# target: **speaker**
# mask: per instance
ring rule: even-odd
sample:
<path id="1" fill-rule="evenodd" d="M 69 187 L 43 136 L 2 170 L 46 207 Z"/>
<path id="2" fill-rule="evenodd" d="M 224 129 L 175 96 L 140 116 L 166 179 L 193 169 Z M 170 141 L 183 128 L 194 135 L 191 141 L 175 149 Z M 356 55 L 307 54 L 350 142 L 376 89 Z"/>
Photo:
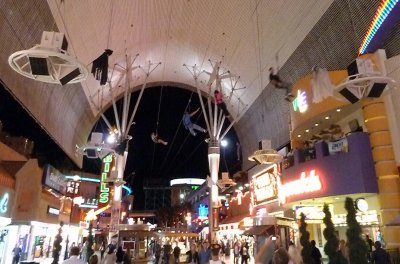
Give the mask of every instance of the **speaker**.
<path id="1" fill-rule="evenodd" d="M 29 57 L 29 59 L 31 70 L 32 75 L 40 75 L 49 76 L 49 72 L 48 67 L 47 60 L 46 58 L 34 57 Z"/>
<path id="2" fill-rule="evenodd" d="M 97 158 L 97 156 L 98 158 L 97 153 L 96 149 L 86 149 L 85 151 L 87 158 Z"/>
<path id="3" fill-rule="evenodd" d="M 353 104 L 359 101 L 359 98 L 352 93 L 347 87 L 344 87 L 343 89 L 338 92 L 344 97 L 351 103 Z"/>
<path id="4" fill-rule="evenodd" d="M 347 72 L 349 76 L 354 75 L 359 73 L 358 68 L 358 66 L 357 59 L 353 61 L 347 68 Z M 353 79 L 356 77 L 352 77 L 349 79 Z"/>
<path id="5" fill-rule="evenodd" d="M 64 76 L 65 77 L 60 78 L 60 81 L 61 85 L 65 85 L 66 84 L 72 80 L 80 75 L 81 73 L 79 69 L 80 68 L 77 68 L 75 69 L 69 73 Z"/>
<path id="6" fill-rule="evenodd" d="M 370 89 L 367 96 L 376 98 L 381 96 L 387 84 L 385 83 L 374 83 Z"/>

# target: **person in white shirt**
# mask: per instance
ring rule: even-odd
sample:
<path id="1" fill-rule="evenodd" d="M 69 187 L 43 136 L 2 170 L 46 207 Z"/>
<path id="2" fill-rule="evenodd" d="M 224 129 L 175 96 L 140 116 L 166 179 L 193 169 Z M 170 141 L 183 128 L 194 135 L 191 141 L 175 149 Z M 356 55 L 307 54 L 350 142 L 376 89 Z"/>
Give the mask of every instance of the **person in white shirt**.
<path id="1" fill-rule="evenodd" d="M 86 264 L 86 262 L 80 259 L 79 258 L 80 251 L 79 247 L 72 247 L 70 250 L 70 258 L 61 263 L 64 264 Z"/>
<path id="2" fill-rule="evenodd" d="M 224 262 L 219 259 L 219 255 L 221 248 L 222 247 L 218 244 L 213 244 L 212 246 L 211 244 L 212 258 L 209 262 L 209 264 L 224 264 Z"/>

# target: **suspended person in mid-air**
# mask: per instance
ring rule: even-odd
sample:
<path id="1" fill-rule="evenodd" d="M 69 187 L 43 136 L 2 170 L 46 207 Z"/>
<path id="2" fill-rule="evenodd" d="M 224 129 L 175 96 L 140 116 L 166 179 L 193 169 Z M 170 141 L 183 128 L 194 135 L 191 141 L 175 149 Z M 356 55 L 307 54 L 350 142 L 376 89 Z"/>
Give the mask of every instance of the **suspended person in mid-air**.
<path id="1" fill-rule="evenodd" d="M 196 109 L 196 110 L 191 113 L 190 113 L 187 111 L 186 110 L 183 116 L 183 124 L 185 128 L 185 129 L 189 130 L 192 135 L 195 136 L 196 136 L 197 133 L 194 131 L 196 130 L 206 134 L 207 130 L 203 128 L 196 124 L 192 123 L 191 118 L 193 116 L 201 109 L 199 108 Z"/>
<path id="2" fill-rule="evenodd" d="M 223 100 L 223 96 L 221 92 L 217 90 L 214 91 L 214 96 L 215 102 L 218 108 L 221 109 L 226 117 L 229 117 L 230 115 L 227 109 L 225 102 Z"/>
<path id="3" fill-rule="evenodd" d="M 151 132 L 151 138 L 154 143 L 159 144 L 168 145 L 168 142 L 164 141 L 165 140 L 160 139 L 157 133 L 153 132 L 152 134 Z"/>
<path id="4" fill-rule="evenodd" d="M 289 83 L 282 81 L 278 75 L 274 73 L 274 69 L 272 67 L 269 69 L 270 75 L 269 73 L 269 78 L 272 85 L 274 85 L 275 88 L 280 89 L 285 89 L 286 91 L 286 95 L 285 100 L 289 101 L 290 102 L 293 98 L 293 96 L 290 91 L 291 86 Z"/>

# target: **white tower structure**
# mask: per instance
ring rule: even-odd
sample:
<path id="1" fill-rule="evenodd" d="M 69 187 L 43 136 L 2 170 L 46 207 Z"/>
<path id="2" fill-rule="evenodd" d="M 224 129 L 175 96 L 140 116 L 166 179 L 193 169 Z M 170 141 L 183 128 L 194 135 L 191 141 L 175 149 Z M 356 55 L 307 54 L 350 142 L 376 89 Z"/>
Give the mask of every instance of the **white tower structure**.
<path id="1" fill-rule="evenodd" d="M 230 80 L 235 86 L 231 87 L 231 94 L 228 99 L 232 100 L 232 94 L 236 87 L 238 77 L 234 76 L 228 71 L 223 72 L 221 69 L 222 61 L 216 62 L 209 61 L 212 67 L 212 72 L 202 71 L 195 65 L 190 67 L 186 65 L 184 65 L 194 78 L 195 84 L 200 101 L 202 112 L 206 123 L 207 129 L 210 139 L 208 145 L 208 152 L 209 168 L 211 181 L 209 182 L 210 188 L 209 224 L 210 240 L 212 243 L 218 241 L 217 232 L 219 229 L 219 213 L 220 203 L 218 199 L 218 185 L 217 187 L 220 157 L 220 143 L 235 123 L 239 120 L 240 116 L 244 111 L 246 107 L 241 102 L 240 98 L 237 97 L 239 107 L 236 111 L 236 116 L 232 119 L 230 124 L 224 129 L 224 123 L 227 119 L 222 110 L 220 111 L 216 104 L 212 104 L 212 88 L 221 92 L 223 91 L 222 82 L 225 79 Z M 208 91 L 207 102 L 207 110 L 204 103 L 199 85 L 199 77 L 201 73 L 205 73 L 209 75 L 209 79 L 204 90 Z"/>

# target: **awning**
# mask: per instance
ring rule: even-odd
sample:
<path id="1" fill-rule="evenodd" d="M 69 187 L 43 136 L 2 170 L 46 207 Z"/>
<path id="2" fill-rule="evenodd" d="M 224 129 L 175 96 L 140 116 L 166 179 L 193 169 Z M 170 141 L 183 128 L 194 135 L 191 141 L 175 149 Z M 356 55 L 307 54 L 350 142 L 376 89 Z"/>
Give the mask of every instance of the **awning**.
<path id="1" fill-rule="evenodd" d="M 243 233 L 243 235 L 254 236 L 266 235 L 265 236 L 271 235 L 274 227 L 273 225 L 264 225 L 262 226 L 254 226 L 251 228 L 247 230 Z"/>
<path id="2" fill-rule="evenodd" d="M 160 237 L 173 237 L 171 238 L 178 237 L 197 237 L 200 235 L 197 233 L 186 233 L 188 232 L 181 233 L 177 233 L 166 231 L 162 231 L 160 232 L 156 232 L 155 234 Z"/>

